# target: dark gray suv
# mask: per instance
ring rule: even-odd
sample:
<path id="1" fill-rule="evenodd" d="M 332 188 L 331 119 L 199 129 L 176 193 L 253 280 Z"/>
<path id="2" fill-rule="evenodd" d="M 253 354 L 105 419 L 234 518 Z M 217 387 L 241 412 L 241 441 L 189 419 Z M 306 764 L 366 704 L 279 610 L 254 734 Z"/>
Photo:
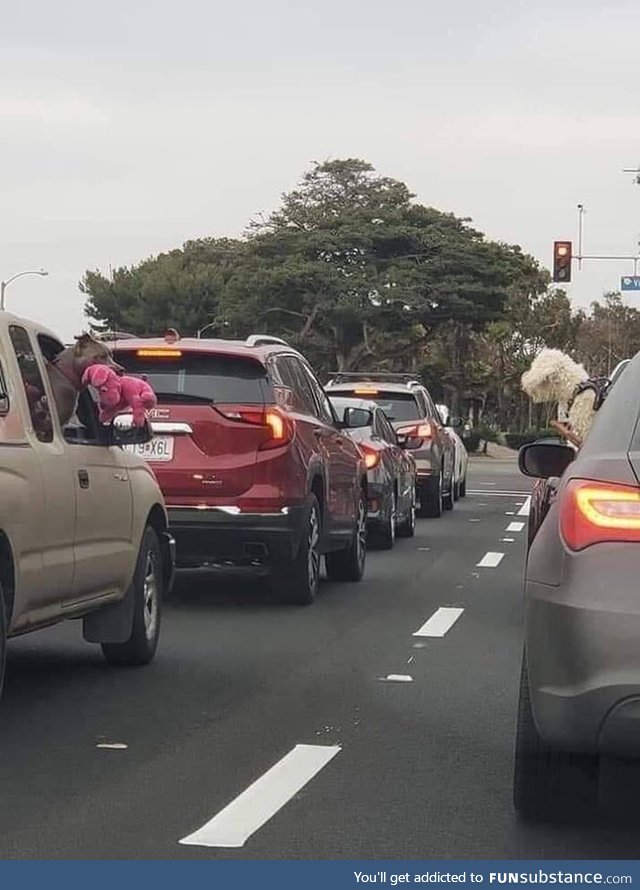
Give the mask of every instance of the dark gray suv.
<path id="1" fill-rule="evenodd" d="M 360 372 L 334 374 L 325 388 L 329 394 L 369 400 L 378 403 L 393 425 L 401 443 L 409 438 L 421 440 L 419 446 L 411 452 L 415 460 L 417 471 L 416 495 L 419 503 L 418 516 L 439 517 L 443 510 L 452 510 L 454 503 L 454 468 L 455 450 L 453 442 L 447 434 L 441 418 L 427 389 L 411 375 L 398 373 Z"/>

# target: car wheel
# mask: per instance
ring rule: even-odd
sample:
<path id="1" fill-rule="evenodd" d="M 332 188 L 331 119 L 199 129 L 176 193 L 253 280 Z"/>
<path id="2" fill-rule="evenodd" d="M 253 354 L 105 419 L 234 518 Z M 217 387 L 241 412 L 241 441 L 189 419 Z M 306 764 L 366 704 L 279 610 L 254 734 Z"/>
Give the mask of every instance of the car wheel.
<path id="1" fill-rule="evenodd" d="M 279 598 L 284 602 L 299 605 L 309 605 L 313 603 L 318 591 L 320 572 L 320 556 L 321 514 L 318 500 L 315 495 L 311 495 L 307 515 L 307 520 L 296 558 L 292 561 L 276 566 L 272 578 L 272 584 Z"/>
<path id="2" fill-rule="evenodd" d="M 453 485 L 453 497 L 454 501 L 458 501 L 460 497 L 460 483 L 459 481 L 455 481 Z"/>
<path id="3" fill-rule="evenodd" d="M 466 476 L 460 481 L 459 486 L 459 497 L 462 498 L 466 497 Z"/>
<path id="4" fill-rule="evenodd" d="M 349 545 L 347 549 L 327 553 L 325 559 L 327 574 L 331 581 L 345 581 L 356 582 L 361 580 L 364 574 L 367 544 L 366 507 L 366 498 L 364 492 L 361 488 L 357 508 L 356 525 Z"/>
<path id="5" fill-rule="evenodd" d="M 442 500 L 443 510 L 450 511 L 454 509 L 454 482 L 452 477 L 450 481 L 449 490 L 442 495 Z"/>
<path id="6" fill-rule="evenodd" d="M 442 476 L 439 472 L 437 475 L 426 481 L 422 484 L 420 494 L 420 506 L 419 515 L 422 517 L 437 518 L 441 516 L 443 508 Z"/>
<path id="7" fill-rule="evenodd" d="M 515 756 L 513 794 L 515 808 L 524 819 L 539 820 L 550 818 L 573 818 L 577 815 L 587 815 L 597 805 L 599 760 L 597 756 L 562 751 L 552 748 L 539 736 L 532 713 L 526 658 L 523 657 L 521 676 Z"/>
<path id="8" fill-rule="evenodd" d="M 383 550 L 389 550 L 393 548 L 395 542 L 396 532 L 397 505 L 395 490 L 390 495 L 390 502 L 387 517 L 384 524 L 381 528 L 376 536 L 379 547 Z"/>
<path id="9" fill-rule="evenodd" d="M 145 665 L 153 659 L 157 648 L 160 630 L 163 589 L 162 555 L 157 534 L 153 528 L 147 527 L 143 536 L 132 583 L 133 607 L 133 621 L 131 635 L 125 643 L 101 643 L 103 655 L 109 663 L 126 666 Z"/>
<path id="10" fill-rule="evenodd" d="M 416 506 L 415 489 L 414 492 L 409 510 L 406 519 L 397 527 L 397 536 L 403 538 L 411 538 L 415 536 L 416 520 Z"/>

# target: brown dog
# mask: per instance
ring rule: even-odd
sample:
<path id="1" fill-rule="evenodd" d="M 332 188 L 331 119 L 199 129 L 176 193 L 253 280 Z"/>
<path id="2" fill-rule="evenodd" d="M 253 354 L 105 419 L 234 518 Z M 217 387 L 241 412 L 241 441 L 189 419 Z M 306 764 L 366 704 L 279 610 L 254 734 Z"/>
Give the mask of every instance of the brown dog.
<path id="1" fill-rule="evenodd" d="M 78 395 L 82 388 L 82 376 L 87 367 L 96 364 L 104 364 L 110 366 L 118 373 L 122 373 L 124 369 L 114 361 L 111 351 L 108 346 L 88 333 L 84 333 L 76 338 L 76 343 L 60 352 L 48 365 L 48 373 L 61 425 L 63 428 L 75 413 Z"/>

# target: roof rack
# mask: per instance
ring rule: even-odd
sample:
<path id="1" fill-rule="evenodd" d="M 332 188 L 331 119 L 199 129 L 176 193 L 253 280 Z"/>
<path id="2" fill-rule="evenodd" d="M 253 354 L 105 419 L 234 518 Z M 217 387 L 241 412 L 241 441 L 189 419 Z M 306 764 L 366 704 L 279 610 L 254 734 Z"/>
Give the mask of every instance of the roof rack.
<path id="1" fill-rule="evenodd" d="M 130 339 L 137 339 L 138 335 L 129 332 L 113 331 L 102 331 L 104 332 L 94 333 L 95 338 L 101 341 L 108 341 Z"/>
<path id="2" fill-rule="evenodd" d="M 253 334 L 246 338 L 245 345 L 249 347 L 254 347 L 264 345 L 277 345 L 288 346 L 289 344 L 284 340 L 274 336 L 263 334 Z"/>
<path id="3" fill-rule="evenodd" d="M 330 383 L 363 381 L 370 382 L 392 382 L 405 383 L 411 385 L 422 385 L 420 381 L 416 379 L 414 374 L 394 372 L 333 372 Z"/>

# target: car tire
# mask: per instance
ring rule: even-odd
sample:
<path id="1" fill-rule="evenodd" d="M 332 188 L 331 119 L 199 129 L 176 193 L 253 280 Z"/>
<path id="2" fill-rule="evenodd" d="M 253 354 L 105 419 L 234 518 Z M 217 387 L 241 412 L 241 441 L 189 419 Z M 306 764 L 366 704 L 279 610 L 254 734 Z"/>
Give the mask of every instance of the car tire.
<path id="1" fill-rule="evenodd" d="M 317 497 L 311 494 L 309 500 L 304 529 L 295 559 L 275 566 L 272 576 L 271 583 L 275 593 L 282 602 L 294 605 L 311 605 L 316 597 L 319 585 L 320 567 L 321 512 Z"/>
<path id="2" fill-rule="evenodd" d="M 572 818 L 589 815 L 597 804 L 599 759 L 596 755 L 582 754 L 558 750 L 547 745 L 538 733 L 533 716 L 526 660 L 523 655 L 521 675 L 515 757 L 513 791 L 514 806 L 523 819 L 534 821 L 557 818 Z"/>
<path id="3" fill-rule="evenodd" d="M 366 559 L 367 540 L 366 531 L 366 515 L 367 509 L 365 492 L 361 488 L 357 506 L 356 525 L 349 546 L 345 549 L 327 553 L 325 559 L 326 569 L 328 578 L 332 581 L 345 582 L 343 581 L 356 582 L 361 580 L 364 574 Z"/>
<path id="4" fill-rule="evenodd" d="M 445 493 L 443 493 L 442 499 L 443 511 L 452 511 L 454 508 L 454 483 L 453 478 L 451 478 L 449 490 Z"/>
<path id="5" fill-rule="evenodd" d="M 466 497 L 466 476 L 460 481 L 459 486 L 459 496 L 461 499 Z"/>
<path id="6" fill-rule="evenodd" d="M 430 518 L 439 518 L 442 514 L 443 508 L 442 476 L 439 472 L 437 475 L 426 481 L 422 485 L 420 491 L 420 505 L 419 516 Z"/>
<path id="7" fill-rule="evenodd" d="M 395 490 L 391 495 L 391 501 L 389 505 L 388 514 L 384 524 L 379 530 L 376 535 L 376 542 L 381 550 L 391 550 L 395 544 L 396 532 L 396 512 L 397 510 Z"/>
<path id="8" fill-rule="evenodd" d="M 154 657 L 159 640 L 164 582 L 162 567 L 162 554 L 157 534 L 152 527 L 147 526 L 142 540 L 132 583 L 133 607 L 133 619 L 131 635 L 127 641 L 122 643 L 102 643 L 101 648 L 106 661 L 111 664 L 126 666 L 138 666 L 148 664 Z"/>
<path id="9" fill-rule="evenodd" d="M 453 487 L 453 497 L 454 501 L 458 501 L 460 497 L 460 483 L 459 481 L 455 481 Z"/>
<path id="10" fill-rule="evenodd" d="M 411 538 L 415 536 L 416 520 L 416 506 L 415 491 L 414 493 L 408 514 L 402 523 L 398 525 L 396 532 L 398 538 Z"/>

